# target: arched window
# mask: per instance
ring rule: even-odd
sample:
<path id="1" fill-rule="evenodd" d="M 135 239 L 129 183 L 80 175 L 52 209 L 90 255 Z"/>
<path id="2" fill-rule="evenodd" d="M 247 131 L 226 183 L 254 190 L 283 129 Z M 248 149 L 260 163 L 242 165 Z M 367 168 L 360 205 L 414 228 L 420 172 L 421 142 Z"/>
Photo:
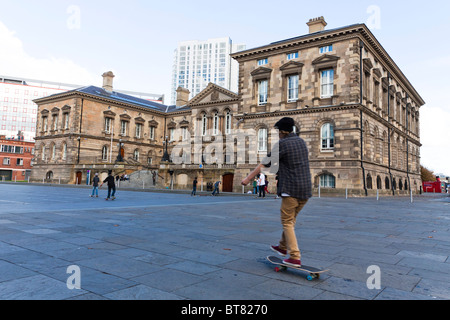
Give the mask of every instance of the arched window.
<path id="1" fill-rule="evenodd" d="M 321 131 L 321 141 L 322 141 L 321 145 L 321 149 L 324 150 L 329 150 L 334 149 L 334 128 L 332 124 L 331 123 L 327 123 L 322 126 Z"/>
<path id="2" fill-rule="evenodd" d="M 139 161 L 139 150 L 137 149 L 134 150 L 133 158 L 135 161 Z"/>
<path id="3" fill-rule="evenodd" d="M 335 178 L 333 175 L 329 174 L 325 174 L 320 176 L 320 187 L 323 188 L 335 188 Z"/>
<path id="4" fill-rule="evenodd" d="M 377 176 L 377 189 L 380 190 L 382 189 L 382 181 L 380 177 L 381 176 Z"/>
<path id="5" fill-rule="evenodd" d="M 268 133 L 267 128 L 260 128 L 258 131 L 258 152 L 263 152 L 267 151 L 267 135 Z"/>
<path id="6" fill-rule="evenodd" d="M 226 112 L 225 123 L 225 134 L 230 134 L 231 132 L 231 114 L 229 110 Z"/>
<path id="7" fill-rule="evenodd" d="M 207 130 L 207 118 L 206 114 L 203 114 L 202 117 L 202 125 L 201 130 L 202 136 L 206 136 Z"/>
<path id="8" fill-rule="evenodd" d="M 386 177 L 385 180 L 385 189 L 388 190 L 390 189 L 390 182 L 388 177 Z"/>
<path id="9" fill-rule="evenodd" d="M 217 110 L 214 114 L 213 123 L 213 135 L 218 135 L 219 133 L 219 116 Z"/>
<path id="10" fill-rule="evenodd" d="M 367 177 L 366 181 L 367 187 L 367 189 L 373 189 L 373 187 L 372 178 L 370 174 L 368 174 Z"/>
<path id="11" fill-rule="evenodd" d="M 107 161 L 108 157 L 108 148 L 107 146 L 103 146 L 102 151 L 102 159 L 103 161 Z"/>

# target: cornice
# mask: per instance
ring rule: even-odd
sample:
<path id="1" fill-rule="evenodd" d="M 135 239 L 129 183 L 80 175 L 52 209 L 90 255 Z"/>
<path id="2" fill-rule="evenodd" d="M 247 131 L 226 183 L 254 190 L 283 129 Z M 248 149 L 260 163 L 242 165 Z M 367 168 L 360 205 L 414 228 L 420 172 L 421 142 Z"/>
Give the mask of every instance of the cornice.
<path id="1" fill-rule="evenodd" d="M 366 48 L 370 50 L 386 67 L 393 77 L 397 79 L 408 93 L 414 98 L 419 106 L 425 105 L 425 102 L 390 56 L 365 24 L 354 25 L 313 34 L 284 40 L 267 45 L 231 54 L 231 57 L 239 61 L 247 61 L 258 58 L 263 55 L 272 55 L 276 52 L 280 53 L 291 50 L 295 47 L 300 50 L 306 48 L 321 45 L 325 42 L 332 42 L 338 40 L 344 40 L 353 38 L 357 38 L 363 41 Z"/>

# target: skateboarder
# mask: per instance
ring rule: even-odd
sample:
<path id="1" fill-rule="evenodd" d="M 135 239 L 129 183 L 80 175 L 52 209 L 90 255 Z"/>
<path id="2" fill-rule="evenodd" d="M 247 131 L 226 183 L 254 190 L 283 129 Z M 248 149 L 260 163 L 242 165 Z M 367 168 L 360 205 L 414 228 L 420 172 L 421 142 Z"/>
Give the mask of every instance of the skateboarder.
<path id="1" fill-rule="evenodd" d="M 271 246 L 272 250 L 283 256 L 289 255 L 288 259 L 283 260 L 283 263 L 295 267 L 301 267 L 301 256 L 295 232 L 296 219 L 298 214 L 312 196 L 312 189 L 307 146 L 303 139 L 293 133 L 293 128 L 296 122 L 291 118 L 284 118 L 275 124 L 275 128 L 279 130 L 279 135 L 280 141 L 274 147 L 271 154 L 278 152 L 279 159 L 278 164 L 278 173 L 277 194 L 282 197 L 281 212 L 281 220 L 283 228 L 283 232 L 278 246 Z M 260 173 L 263 168 L 272 166 L 272 163 L 258 165 L 242 182 L 243 185 L 248 185 L 256 175 Z"/>
<path id="2" fill-rule="evenodd" d="M 106 183 L 108 184 L 108 191 L 107 198 L 104 200 L 109 200 L 111 195 L 112 198 L 110 199 L 114 200 L 115 199 L 115 195 L 116 189 L 114 176 L 112 174 L 112 170 L 109 170 L 108 172 L 108 176 L 103 182 L 100 186 L 101 188 L 105 182 Z M 111 193 L 112 190 L 112 195 Z"/>

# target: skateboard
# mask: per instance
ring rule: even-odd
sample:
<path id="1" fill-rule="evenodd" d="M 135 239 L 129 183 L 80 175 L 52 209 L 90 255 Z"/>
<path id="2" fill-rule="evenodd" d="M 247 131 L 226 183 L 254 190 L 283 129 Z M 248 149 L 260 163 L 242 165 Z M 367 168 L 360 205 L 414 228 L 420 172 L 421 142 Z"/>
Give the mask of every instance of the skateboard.
<path id="1" fill-rule="evenodd" d="M 111 199 L 107 198 L 105 198 L 106 201 L 110 200 L 113 201 L 117 198 L 113 197 Z"/>
<path id="2" fill-rule="evenodd" d="M 282 259 L 279 258 L 274 256 L 268 256 L 267 259 L 271 264 L 277 265 L 274 270 L 278 272 L 284 271 L 290 268 L 298 270 L 309 273 L 310 274 L 306 277 L 308 281 L 312 281 L 314 279 L 319 279 L 321 274 L 326 272 L 330 270 L 324 270 L 313 267 L 303 265 L 300 267 L 295 267 L 284 264 Z"/>

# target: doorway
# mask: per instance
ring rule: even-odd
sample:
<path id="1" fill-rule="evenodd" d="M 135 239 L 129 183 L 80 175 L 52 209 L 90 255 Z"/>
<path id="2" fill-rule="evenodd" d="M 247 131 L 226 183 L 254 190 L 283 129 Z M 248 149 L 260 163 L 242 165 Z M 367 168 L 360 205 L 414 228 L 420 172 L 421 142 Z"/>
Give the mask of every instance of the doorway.
<path id="1" fill-rule="evenodd" d="M 234 174 L 230 173 L 223 175 L 222 187 L 222 191 L 225 192 L 233 192 L 233 186 Z"/>
<path id="2" fill-rule="evenodd" d="M 76 174 L 76 183 L 77 185 L 81 185 L 82 177 L 82 172 L 78 171 Z"/>

